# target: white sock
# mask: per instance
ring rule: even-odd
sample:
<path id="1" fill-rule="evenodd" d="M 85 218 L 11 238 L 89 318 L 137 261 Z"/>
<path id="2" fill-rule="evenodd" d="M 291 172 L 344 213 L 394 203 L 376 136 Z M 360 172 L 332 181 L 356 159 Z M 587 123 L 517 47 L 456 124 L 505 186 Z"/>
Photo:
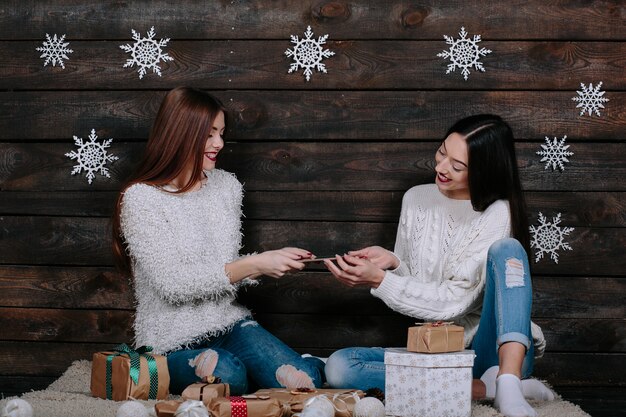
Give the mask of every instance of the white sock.
<path id="1" fill-rule="evenodd" d="M 555 397 L 554 393 L 544 384 L 540 381 L 535 379 L 525 379 L 521 381 L 524 398 L 532 400 L 547 401 L 553 401 Z M 496 378 L 499 371 L 499 366 L 493 366 L 487 369 L 480 379 L 486 385 L 486 398 L 494 399 L 496 392 Z"/>
<path id="2" fill-rule="evenodd" d="M 494 405 L 505 417 L 537 417 L 537 413 L 527 402 L 524 397 L 522 390 L 522 385 L 520 380 L 517 376 L 510 374 L 503 374 L 496 378 L 496 391 Z"/>

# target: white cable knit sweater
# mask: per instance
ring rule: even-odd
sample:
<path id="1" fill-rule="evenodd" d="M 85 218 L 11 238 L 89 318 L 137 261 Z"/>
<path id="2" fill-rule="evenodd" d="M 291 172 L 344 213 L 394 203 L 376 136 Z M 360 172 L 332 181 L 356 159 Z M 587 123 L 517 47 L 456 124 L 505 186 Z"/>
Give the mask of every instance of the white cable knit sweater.
<path id="1" fill-rule="evenodd" d="M 485 285 L 487 252 L 493 242 L 511 235 L 509 204 L 506 200 L 497 200 L 483 212 L 474 211 L 470 200 L 456 200 L 444 196 L 435 184 L 415 186 L 404 194 L 394 253 L 401 262 L 397 270 L 387 271 L 380 287 L 370 290 L 372 294 L 385 302 L 390 308 L 405 315 L 429 321 L 438 320 L 452 320 L 465 327 L 465 345 L 469 346 L 477 330 L 482 306 L 483 293 Z M 539 326 L 533 325 L 533 334 L 538 356 L 542 354 L 545 343 Z"/>
<path id="2" fill-rule="evenodd" d="M 217 169 L 205 172 L 207 180 L 199 191 L 174 195 L 157 187 L 141 184 L 132 185 L 124 193 L 121 211 L 121 230 L 132 260 L 136 303 L 136 314 L 134 324 L 136 346 L 151 345 L 156 353 L 163 353 L 228 330 L 237 321 L 251 315 L 247 309 L 235 302 L 236 285 L 231 284 L 223 265 L 238 258 L 241 245 L 241 220 L 242 186 L 233 174 Z"/>

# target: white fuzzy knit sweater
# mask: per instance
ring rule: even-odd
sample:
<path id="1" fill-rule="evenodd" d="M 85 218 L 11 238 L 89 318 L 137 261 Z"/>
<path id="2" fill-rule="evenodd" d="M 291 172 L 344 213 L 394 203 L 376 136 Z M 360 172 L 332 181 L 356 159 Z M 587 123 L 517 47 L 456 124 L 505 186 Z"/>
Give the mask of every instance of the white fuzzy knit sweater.
<path id="1" fill-rule="evenodd" d="M 470 200 L 456 200 L 444 196 L 435 184 L 415 186 L 404 194 L 394 253 L 400 261 L 399 268 L 387 272 L 379 287 L 370 291 L 373 295 L 383 300 L 390 308 L 405 315 L 429 321 L 438 320 L 452 320 L 465 327 L 465 342 L 468 347 L 476 332 L 480 318 L 485 281 L 487 252 L 493 242 L 511 235 L 509 204 L 506 200 L 498 200 L 482 212 L 474 211 Z M 538 326 L 532 325 L 536 348 L 542 353 L 545 342 Z"/>
<path id="2" fill-rule="evenodd" d="M 217 334 L 228 329 L 237 321 L 250 315 L 250 311 L 235 302 L 236 286 L 231 283 L 224 269 L 225 264 L 237 259 L 241 244 L 241 220 L 242 186 L 233 175 L 221 170 L 206 171 L 207 180 L 199 191 L 174 194 L 152 186 L 137 183 L 124 192 L 121 211 L 121 229 L 132 261 L 136 302 L 135 331 L 135 345 L 151 345 L 156 353 L 163 353 Z"/>

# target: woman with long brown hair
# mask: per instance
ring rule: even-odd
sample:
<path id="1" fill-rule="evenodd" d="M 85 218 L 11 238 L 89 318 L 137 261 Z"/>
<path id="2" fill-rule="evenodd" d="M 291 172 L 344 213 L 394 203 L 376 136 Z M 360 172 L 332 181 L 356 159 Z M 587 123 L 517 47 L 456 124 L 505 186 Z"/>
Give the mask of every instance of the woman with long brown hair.
<path id="1" fill-rule="evenodd" d="M 154 352 L 167 355 L 172 393 L 179 393 L 188 385 L 213 375 L 230 384 L 234 395 L 246 392 L 250 383 L 259 387 L 313 388 L 321 386 L 323 363 L 317 358 L 303 358 L 252 320 L 250 311 L 235 301 L 237 288 L 262 275 L 279 278 L 289 271 L 303 269 L 302 259 L 314 257 L 310 252 L 297 248 L 286 248 L 240 257 L 242 185 L 233 174 L 215 168 L 216 160 L 224 145 L 225 109 L 217 99 L 202 91 L 190 88 L 176 88 L 167 94 L 160 107 L 138 170 L 120 192 L 113 218 L 113 250 L 122 270 L 132 274 L 136 300 L 135 345 L 152 345 Z"/>

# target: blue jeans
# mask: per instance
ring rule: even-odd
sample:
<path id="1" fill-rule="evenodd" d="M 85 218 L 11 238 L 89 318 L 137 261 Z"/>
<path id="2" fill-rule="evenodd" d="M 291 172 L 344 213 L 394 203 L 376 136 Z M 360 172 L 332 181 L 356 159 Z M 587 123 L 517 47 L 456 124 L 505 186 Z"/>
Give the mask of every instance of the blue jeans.
<path id="1" fill-rule="evenodd" d="M 489 248 L 486 267 L 486 285 L 483 298 L 483 305 L 478 330 L 472 342 L 471 348 L 475 351 L 476 357 L 473 368 L 474 378 L 479 378 L 489 367 L 499 364 L 498 347 L 505 342 L 518 342 L 526 346 L 526 354 L 522 368 L 522 377 L 529 377 L 532 372 L 534 360 L 534 351 L 530 326 L 530 318 L 532 303 L 532 290 L 527 253 L 516 239 L 508 238 L 497 241 Z M 385 389 L 384 348 L 353 347 L 339 350 L 331 355 L 325 367 L 326 377 L 330 385 L 335 388 L 350 388 L 361 389 L 376 388 Z"/>
<path id="2" fill-rule="evenodd" d="M 179 394 L 190 384 L 201 381 L 203 377 L 213 375 L 221 378 L 223 382 L 230 384 L 230 390 L 233 395 L 241 395 L 247 393 L 249 388 L 272 388 L 283 387 L 295 383 L 301 386 L 321 387 L 323 380 L 323 362 L 315 357 L 304 358 L 262 327 L 256 321 L 245 319 L 236 323 L 230 331 L 205 341 L 197 343 L 185 349 L 175 351 L 167 354 L 167 359 L 170 376 L 170 390 L 172 394 Z"/>

